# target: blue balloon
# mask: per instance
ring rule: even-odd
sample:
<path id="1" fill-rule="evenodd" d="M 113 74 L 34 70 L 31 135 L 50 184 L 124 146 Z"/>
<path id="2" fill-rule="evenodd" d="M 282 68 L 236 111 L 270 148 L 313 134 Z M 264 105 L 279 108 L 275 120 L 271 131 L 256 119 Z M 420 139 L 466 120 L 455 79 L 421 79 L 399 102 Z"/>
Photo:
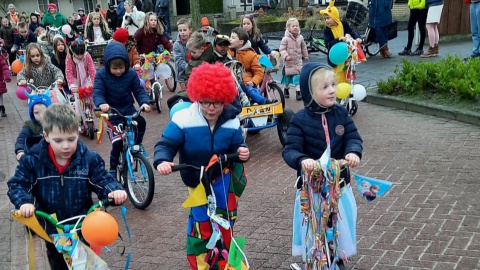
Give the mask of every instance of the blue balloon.
<path id="1" fill-rule="evenodd" d="M 332 63 L 336 65 L 339 65 L 343 63 L 347 60 L 348 56 L 348 47 L 346 43 L 344 42 L 339 42 L 336 44 L 330 49 L 329 54 L 329 58 Z"/>
<path id="2" fill-rule="evenodd" d="M 192 103 L 190 102 L 177 102 L 170 110 L 170 118 L 172 118 L 175 113 L 181 110 L 189 108 Z"/>
<path id="3" fill-rule="evenodd" d="M 23 63 L 25 59 L 24 60 L 24 55 L 20 55 L 19 58 L 19 60 Z"/>

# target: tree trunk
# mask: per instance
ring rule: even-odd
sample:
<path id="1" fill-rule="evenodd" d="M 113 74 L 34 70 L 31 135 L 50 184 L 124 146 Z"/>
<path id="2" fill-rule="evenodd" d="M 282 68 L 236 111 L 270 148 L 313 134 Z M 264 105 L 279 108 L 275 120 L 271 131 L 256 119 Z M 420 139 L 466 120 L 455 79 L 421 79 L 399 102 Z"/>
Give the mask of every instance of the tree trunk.
<path id="1" fill-rule="evenodd" d="M 195 30 L 200 28 L 200 6 L 199 1 L 201 0 L 190 0 L 190 4 L 191 20 L 191 28 Z"/>

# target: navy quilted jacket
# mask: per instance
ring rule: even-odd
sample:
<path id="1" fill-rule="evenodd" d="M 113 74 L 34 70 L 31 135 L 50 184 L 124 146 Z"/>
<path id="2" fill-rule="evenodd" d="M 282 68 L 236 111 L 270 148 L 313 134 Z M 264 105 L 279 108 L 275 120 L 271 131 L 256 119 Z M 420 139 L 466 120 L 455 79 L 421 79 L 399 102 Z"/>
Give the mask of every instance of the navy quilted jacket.
<path id="1" fill-rule="evenodd" d="M 88 150 L 84 143 L 78 141 L 77 146 L 77 150 L 73 156 L 71 163 L 65 171 L 60 175 L 48 154 L 48 144 L 43 138 L 42 141 L 29 149 L 19 162 L 14 175 L 8 182 L 8 195 L 15 208 L 19 209 L 22 204 L 29 203 L 35 204 L 36 209 L 49 213 L 56 213 L 58 220 L 63 220 L 74 216 L 86 214 L 89 208 L 93 205 L 92 192 L 96 193 L 99 199 L 105 199 L 110 192 L 116 190 L 123 190 L 122 186 L 110 175 L 106 173 L 104 162 L 100 155 L 91 150 Z M 52 233 L 52 227 L 48 230 Z"/>
<path id="2" fill-rule="evenodd" d="M 134 96 L 140 106 L 144 104 L 149 104 L 149 98 L 141 84 L 137 74 L 134 69 L 128 68 L 122 75 L 117 77 L 111 73 L 108 64 L 112 59 L 120 58 L 126 61 L 126 66 L 130 67 L 129 57 L 125 47 L 121 44 L 116 42 L 110 42 L 105 49 L 104 60 L 105 66 L 100 69 L 96 74 L 93 89 L 93 100 L 96 107 L 98 107 L 102 104 L 106 104 L 119 110 L 124 115 L 133 115 L 136 111 L 134 104 Z"/>
<path id="3" fill-rule="evenodd" d="M 300 172 L 302 160 L 310 158 L 316 160 L 320 158 L 327 146 L 325 132 L 322 123 L 322 114 L 325 114 L 328 126 L 328 131 L 331 142 L 331 157 L 337 159 L 342 159 L 349 153 L 355 153 L 361 158 L 363 149 L 362 144 L 362 140 L 353 121 L 348 114 L 345 108 L 339 104 L 329 108 L 319 106 L 312 98 L 310 91 L 311 76 L 318 68 L 330 68 L 326 65 L 312 62 L 304 65 L 300 77 L 300 85 L 302 97 L 305 107 L 294 115 L 291 120 L 289 128 L 287 132 L 286 144 L 282 154 L 284 159 L 289 166 Z"/>

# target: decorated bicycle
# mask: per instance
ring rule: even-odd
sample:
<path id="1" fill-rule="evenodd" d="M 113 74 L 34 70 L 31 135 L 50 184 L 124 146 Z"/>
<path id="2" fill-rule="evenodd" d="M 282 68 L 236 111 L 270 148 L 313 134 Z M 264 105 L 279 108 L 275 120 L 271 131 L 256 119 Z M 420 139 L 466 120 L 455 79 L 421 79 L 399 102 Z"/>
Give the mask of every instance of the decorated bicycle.
<path id="1" fill-rule="evenodd" d="M 139 73 L 139 76 L 150 98 L 152 105 L 153 103 L 156 107 L 159 114 L 162 110 L 163 87 L 167 84 L 167 88 L 171 89 L 170 85 L 172 84 L 171 80 L 174 76 L 172 72 L 172 69 L 168 62 L 171 58 L 170 53 L 165 49 L 162 53 L 158 53 L 152 52 L 148 54 L 141 54 L 140 57 L 143 63 L 142 68 Z"/>
<path id="2" fill-rule="evenodd" d="M 62 254 L 69 270 L 75 270 L 79 269 L 88 270 L 105 270 L 109 269 L 105 261 L 100 258 L 99 255 L 103 247 L 111 245 L 117 240 L 119 229 L 118 224 L 113 216 L 99 209 L 115 205 L 114 199 L 106 199 L 98 202 L 91 207 L 87 214 L 73 217 L 59 222 L 54 215 L 37 210 L 34 215 L 28 218 L 22 217 L 19 210 L 13 210 L 11 215 L 14 220 L 25 225 L 32 231 L 47 242 L 54 244 L 58 252 Z M 57 233 L 48 234 L 40 223 L 39 219 L 43 222 L 48 222 L 57 228 Z M 30 261 L 30 269 L 34 269 L 33 248 L 29 252 Z M 126 216 L 126 208 L 122 207 L 122 214 L 125 219 Z M 129 263 L 130 258 L 128 253 L 127 264 Z M 30 243 L 33 244 L 33 239 L 30 237 Z M 85 244 L 86 240 L 90 245 Z"/>
<path id="3" fill-rule="evenodd" d="M 96 124 L 94 118 L 94 107 L 92 95 L 92 86 L 88 87 L 82 87 L 78 89 L 78 93 L 74 93 L 74 102 L 73 106 L 75 110 L 80 117 L 79 128 L 80 133 L 90 138 L 90 139 L 94 139 L 96 130 Z"/>

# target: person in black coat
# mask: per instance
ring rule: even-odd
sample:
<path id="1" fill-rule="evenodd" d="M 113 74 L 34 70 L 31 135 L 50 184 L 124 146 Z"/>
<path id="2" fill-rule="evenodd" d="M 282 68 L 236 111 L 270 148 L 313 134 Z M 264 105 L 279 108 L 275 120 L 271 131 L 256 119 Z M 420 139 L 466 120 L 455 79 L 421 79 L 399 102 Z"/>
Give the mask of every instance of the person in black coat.
<path id="1" fill-rule="evenodd" d="M 118 17 L 117 13 L 113 4 L 109 4 L 109 7 L 107 11 L 106 12 L 107 15 L 106 16 L 108 26 L 111 30 L 113 32 L 117 29 L 118 25 Z"/>

